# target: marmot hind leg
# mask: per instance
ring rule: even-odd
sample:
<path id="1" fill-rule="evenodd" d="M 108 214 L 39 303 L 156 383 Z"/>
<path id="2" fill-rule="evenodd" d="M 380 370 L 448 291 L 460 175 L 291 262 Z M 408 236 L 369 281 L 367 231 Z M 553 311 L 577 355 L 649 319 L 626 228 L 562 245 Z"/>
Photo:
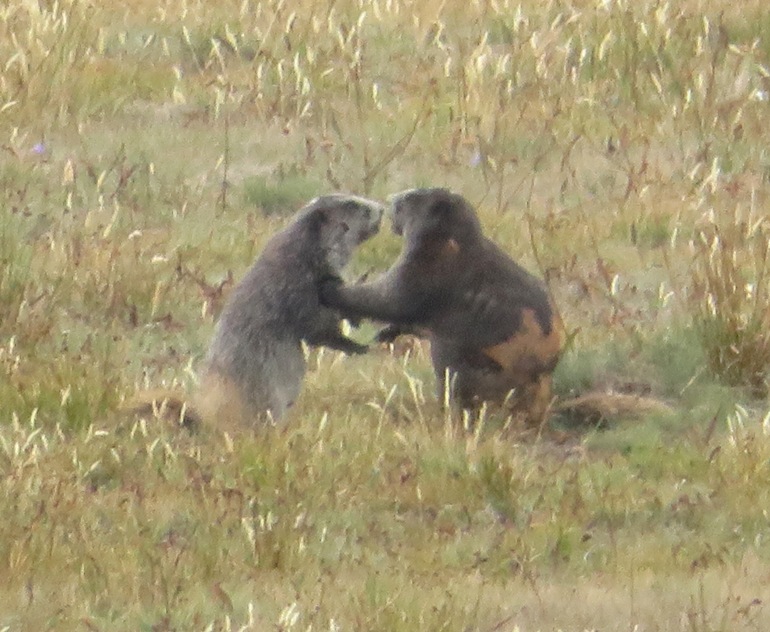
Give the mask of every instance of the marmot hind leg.
<path id="1" fill-rule="evenodd" d="M 472 418 L 476 418 L 485 404 L 491 405 L 495 409 L 501 409 L 521 420 L 528 427 L 539 427 L 546 418 L 552 400 L 552 377 L 550 373 L 543 373 L 533 376 L 527 373 L 499 369 L 494 366 L 478 366 L 475 362 L 467 363 L 454 362 L 451 368 L 443 361 L 440 353 L 433 354 L 437 383 L 437 396 L 442 403 L 452 405 L 471 414 Z"/>

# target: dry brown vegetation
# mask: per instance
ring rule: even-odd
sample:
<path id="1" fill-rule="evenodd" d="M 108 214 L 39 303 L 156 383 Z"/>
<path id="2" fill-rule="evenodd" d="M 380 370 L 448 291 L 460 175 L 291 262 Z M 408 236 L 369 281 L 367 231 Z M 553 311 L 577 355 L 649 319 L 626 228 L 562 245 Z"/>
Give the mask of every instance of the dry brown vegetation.
<path id="1" fill-rule="evenodd" d="M 770 622 L 767 534 L 770 478 L 767 372 L 770 356 L 766 209 L 770 176 L 770 11 L 763 2 L 545 2 L 265 1 L 261 2 L 8 0 L 0 8 L 0 490 L 0 631 L 33 630 L 639 630 L 765 630 Z M 266 240 L 307 197 L 336 188 L 376 196 L 418 185 L 445 185 L 459 190 L 479 208 L 486 230 L 512 255 L 547 279 L 571 336 L 555 382 L 561 400 L 599 389 L 660 404 L 642 409 L 619 406 L 607 420 L 557 413 L 543 436 L 531 437 L 491 414 L 473 429 L 463 428 L 437 409 L 425 346 L 407 343 L 357 359 L 313 350 L 303 396 L 284 429 L 233 437 L 211 428 L 192 435 L 153 419 L 133 420 L 117 413 L 120 403 L 140 388 L 189 386 L 226 294 Z M 400 243 L 385 231 L 361 249 L 350 276 L 389 266 Z M 367 341 L 374 330 L 366 325 L 356 336 Z"/>

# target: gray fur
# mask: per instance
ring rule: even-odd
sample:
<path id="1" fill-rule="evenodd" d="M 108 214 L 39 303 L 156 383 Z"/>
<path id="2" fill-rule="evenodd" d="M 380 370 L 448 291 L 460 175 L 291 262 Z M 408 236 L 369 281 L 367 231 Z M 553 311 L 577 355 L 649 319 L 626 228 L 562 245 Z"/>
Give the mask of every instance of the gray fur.
<path id="1" fill-rule="evenodd" d="M 339 276 L 357 246 L 377 232 L 384 208 L 379 203 L 352 195 L 334 194 L 316 198 L 298 212 L 290 224 L 271 238 L 258 258 L 232 293 L 219 319 L 201 374 L 202 390 L 209 384 L 224 382 L 238 393 L 241 422 L 248 424 L 266 415 L 276 421 L 282 418 L 299 394 L 305 371 L 305 361 L 301 343 L 329 347 L 349 353 L 363 353 L 367 348 L 347 338 L 340 331 L 340 312 L 320 304 L 319 287 L 322 279 Z M 222 408 L 215 405 L 213 413 Z"/>

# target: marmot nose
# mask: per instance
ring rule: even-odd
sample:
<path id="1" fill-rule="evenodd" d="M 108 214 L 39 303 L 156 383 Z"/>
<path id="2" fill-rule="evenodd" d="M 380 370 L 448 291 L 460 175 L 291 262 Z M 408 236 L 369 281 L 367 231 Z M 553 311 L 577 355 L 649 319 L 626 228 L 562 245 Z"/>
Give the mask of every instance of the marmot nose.
<path id="1" fill-rule="evenodd" d="M 368 232 L 368 236 L 372 236 L 378 233 L 380 229 L 382 216 L 382 212 L 380 212 L 372 218 L 369 228 Z"/>
<path id="2" fill-rule="evenodd" d="M 381 204 L 377 203 L 373 203 L 370 208 L 371 212 L 370 216 L 372 225 L 379 226 L 385 211 L 385 206 Z"/>

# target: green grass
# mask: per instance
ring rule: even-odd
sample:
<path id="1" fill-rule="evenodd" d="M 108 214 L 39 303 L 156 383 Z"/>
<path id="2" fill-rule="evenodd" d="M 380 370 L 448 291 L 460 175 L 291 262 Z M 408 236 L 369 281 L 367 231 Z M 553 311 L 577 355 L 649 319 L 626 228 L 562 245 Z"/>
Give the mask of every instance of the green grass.
<path id="1" fill-rule="evenodd" d="M 191 3 L 136 0 L 120 6 L 10 1 L 0 16 L 0 376 L 0 630 L 564 630 L 765 630 L 770 622 L 767 585 L 770 434 L 766 417 L 767 226 L 769 13 L 762 3 L 593 3 L 336 2 Z M 381 198 L 406 187 L 453 186 L 477 206 L 487 233 L 526 267 L 546 278 L 572 339 L 555 376 L 560 401 L 598 388 L 637 393 L 665 401 L 671 412 L 612 416 L 599 425 L 554 420 L 539 438 L 510 428 L 493 412 L 470 431 L 438 408 L 426 342 L 356 357 L 312 351 L 302 397 L 283 428 L 232 437 L 213 427 L 191 434 L 154 419 L 136 420 L 118 411 L 121 402 L 142 387 L 190 387 L 228 291 L 288 215 L 315 195 L 339 189 Z M 350 279 L 390 266 L 401 243 L 386 227 L 357 253 Z M 368 323 L 352 335 L 369 342 L 376 328 Z"/>
<path id="2" fill-rule="evenodd" d="M 261 210 L 263 214 L 268 215 L 275 214 L 290 215 L 316 195 L 320 188 L 319 184 L 299 175 L 291 174 L 279 178 L 275 184 L 265 177 L 257 176 L 251 176 L 244 181 L 244 200 L 247 205 L 251 205 Z"/>

